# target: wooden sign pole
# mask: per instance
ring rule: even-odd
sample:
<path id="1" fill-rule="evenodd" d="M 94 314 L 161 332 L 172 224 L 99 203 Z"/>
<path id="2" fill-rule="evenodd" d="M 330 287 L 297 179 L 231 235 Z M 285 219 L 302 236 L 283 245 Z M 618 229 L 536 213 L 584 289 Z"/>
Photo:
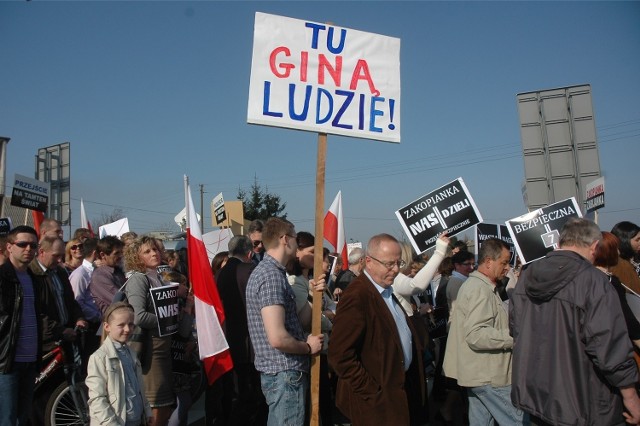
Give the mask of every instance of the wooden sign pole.
<path id="1" fill-rule="evenodd" d="M 314 249 L 314 280 L 323 277 L 323 245 L 325 178 L 326 148 L 327 142 L 327 134 L 323 133 L 318 133 L 318 140 L 316 182 L 315 236 Z M 319 417 L 319 391 L 320 369 L 320 354 L 312 355 L 311 366 L 311 378 L 310 385 L 311 405 L 310 426 L 317 426 L 320 424 Z M 313 335 L 317 335 L 321 334 L 321 320 L 323 296 L 321 291 L 313 291 L 312 322 L 311 331 Z"/>

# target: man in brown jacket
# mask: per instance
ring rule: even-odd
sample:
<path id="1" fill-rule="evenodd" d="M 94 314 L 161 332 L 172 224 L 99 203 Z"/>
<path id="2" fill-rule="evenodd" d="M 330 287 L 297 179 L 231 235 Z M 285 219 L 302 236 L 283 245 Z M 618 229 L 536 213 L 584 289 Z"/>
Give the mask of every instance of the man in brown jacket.
<path id="1" fill-rule="evenodd" d="M 422 356 L 418 348 L 415 331 L 398 301 L 393 295 L 391 286 L 403 265 L 400 245 L 393 236 L 381 234 L 373 237 L 368 244 L 364 271 L 349 286 L 339 301 L 329 347 L 329 362 L 339 377 L 335 404 L 351 421 L 352 425 L 402 425 L 417 424 L 424 399 Z"/>

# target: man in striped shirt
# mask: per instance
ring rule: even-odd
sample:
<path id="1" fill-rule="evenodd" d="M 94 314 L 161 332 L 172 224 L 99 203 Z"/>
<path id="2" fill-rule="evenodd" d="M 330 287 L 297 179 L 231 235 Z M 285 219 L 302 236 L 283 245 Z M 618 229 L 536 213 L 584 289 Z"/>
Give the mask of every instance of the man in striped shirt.
<path id="1" fill-rule="evenodd" d="M 0 268 L 0 396 L 0 426 L 26 424 L 30 414 L 38 361 L 41 355 L 41 328 L 38 319 L 40 312 L 40 303 L 37 288 L 43 284 L 28 270 L 28 265 L 34 258 L 38 247 L 36 230 L 27 226 L 18 226 L 7 234 L 7 260 Z"/>

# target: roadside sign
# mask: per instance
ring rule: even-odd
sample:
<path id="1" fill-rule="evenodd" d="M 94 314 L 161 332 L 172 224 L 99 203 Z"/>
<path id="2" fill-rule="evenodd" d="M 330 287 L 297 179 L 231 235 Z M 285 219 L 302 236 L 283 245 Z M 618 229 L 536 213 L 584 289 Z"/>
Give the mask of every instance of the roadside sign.
<path id="1" fill-rule="evenodd" d="M 585 204 L 586 212 L 589 213 L 605 206 L 605 201 L 604 197 L 605 193 L 605 188 L 604 177 L 600 177 L 586 185 L 586 189 Z"/>
<path id="2" fill-rule="evenodd" d="M 223 223 L 226 219 L 226 213 L 224 201 L 222 192 L 213 198 L 212 205 L 216 222 L 216 224 L 219 225 Z"/>

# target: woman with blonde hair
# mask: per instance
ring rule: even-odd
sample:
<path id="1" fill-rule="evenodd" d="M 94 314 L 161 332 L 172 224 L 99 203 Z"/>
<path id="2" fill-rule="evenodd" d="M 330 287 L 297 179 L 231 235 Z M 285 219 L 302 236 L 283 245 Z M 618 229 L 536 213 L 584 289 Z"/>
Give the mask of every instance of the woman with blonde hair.
<path id="1" fill-rule="evenodd" d="M 131 347 L 135 350 L 142 365 L 145 393 L 149 401 L 155 421 L 154 426 L 166 426 L 171 415 L 175 401 L 173 386 L 171 350 L 172 340 L 172 335 L 160 335 L 160 330 L 157 313 L 149 290 L 167 285 L 158 274 L 157 268 L 161 263 L 162 257 L 155 239 L 147 236 L 136 238 L 125 250 L 125 268 L 132 273 L 124 286 L 124 292 L 134 310 L 134 322 L 136 326 L 136 331 L 131 339 Z"/>
<path id="2" fill-rule="evenodd" d="M 78 268 L 82 263 L 84 258 L 83 249 L 83 242 L 79 239 L 73 239 L 68 241 L 65 248 L 65 262 L 62 264 L 69 274 L 74 270 Z"/>

